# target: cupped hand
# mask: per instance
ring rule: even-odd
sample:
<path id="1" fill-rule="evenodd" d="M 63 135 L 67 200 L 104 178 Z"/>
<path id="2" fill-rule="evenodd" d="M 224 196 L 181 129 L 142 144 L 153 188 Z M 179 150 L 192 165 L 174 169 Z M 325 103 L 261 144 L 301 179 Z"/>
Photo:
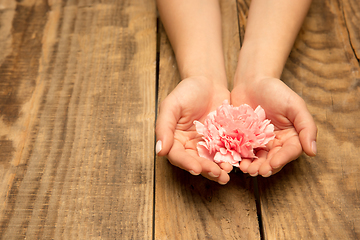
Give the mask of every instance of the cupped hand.
<path id="1" fill-rule="evenodd" d="M 288 87 L 280 80 L 274 78 L 263 78 L 252 81 L 244 81 L 238 84 L 231 92 L 231 105 L 238 106 L 245 103 L 255 108 L 260 104 L 265 111 L 267 117 L 275 127 L 276 138 L 268 143 L 266 149 L 261 150 L 256 153 L 257 159 L 251 160 L 246 158 L 240 162 L 240 168 L 243 172 L 248 173 L 252 176 L 260 175 L 267 177 L 278 172 L 289 162 L 299 157 L 303 150 L 310 156 L 316 155 L 316 139 L 317 129 L 314 121 L 303 99 Z"/>
<path id="2" fill-rule="evenodd" d="M 172 164 L 189 172 L 194 175 L 200 174 L 209 179 L 225 185 L 229 180 L 228 172 L 232 171 L 232 166 L 227 163 L 217 164 L 204 158 L 199 157 L 197 150 L 197 143 L 201 140 L 201 136 L 197 133 L 193 122 L 196 120 L 203 122 L 206 116 L 212 111 L 222 104 L 225 99 L 230 99 L 230 93 L 224 84 L 215 83 L 207 78 L 200 76 L 183 79 L 178 85 L 162 102 L 159 109 L 159 113 L 156 124 L 156 133 L 157 139 L 156 150 L 158 155 L 162 156 L 167 155 L 169 160 Z"/>

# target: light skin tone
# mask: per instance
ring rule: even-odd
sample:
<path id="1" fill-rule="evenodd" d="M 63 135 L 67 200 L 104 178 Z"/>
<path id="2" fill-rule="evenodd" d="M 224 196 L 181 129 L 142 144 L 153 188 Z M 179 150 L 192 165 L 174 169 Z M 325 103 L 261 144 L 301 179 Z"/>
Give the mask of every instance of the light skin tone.
<path id="1" fill-rule="evenodd" d="M 259 105 L 264 108 L 267 116 L 275 126 L 276 138 L 268 144 L 267 148 L 256 153 L 258 158 L 254 160 L 244 160 L 240 162 L 240 170 L 253 176 L 260 175 L 267 177 L 277 172 L 289 162 L 297 158 L 303 151 L 310 156 L 314 156 L 316 152 L 316 126 L 311 115 L 307 109 L 305 102 L 279 79 L 285 63 L 310 4 L 310 0 L 253 0 L 250 7 L 246 31 L 243 45 L 240 51 L 234 82 L 234 87 L 231 93 L 227 89 L 225 69 L 221 38 L 221 21 L 219 4 L 217 0 L 157 0 L 159 13 L 177 59 L 178 66 L 182 81 L 164 100 L 161 104 L 156 127 L 157 144 L 156 149 L 159 156 L 167 155 L 170 162 L 194 175 L 200 174 L 207 178 L 225 185 L 230 179 L 228 173 L 232 170 L 232 166 L 227 163 L 218 164 L 198 156 L 196 148 L 196 143 L 202 139 L 196 132 L 193 120 L 203 122 L 208 113 L 216 109 L 226 99 L 230 100 L 232 105 L 237 106 L 246 103 L 254 108 Z"/>

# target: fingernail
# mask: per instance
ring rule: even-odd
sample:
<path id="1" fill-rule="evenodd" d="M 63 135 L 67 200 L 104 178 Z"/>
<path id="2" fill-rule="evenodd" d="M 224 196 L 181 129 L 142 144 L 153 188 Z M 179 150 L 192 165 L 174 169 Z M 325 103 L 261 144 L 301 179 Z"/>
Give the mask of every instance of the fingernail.
<path id="1" fill-rule="evenodd" d="M 270 177 L 272 175 L 272 171 L 270 171 L 266 174 L 262 176 L 264 177 Z"/>
<path id="2" fill-rule="evenodd" d="M 158 154 L 162 149 L 162 141 L 160 140 L 158 140 L 156 144 L 156 154 Z"/>
<path id="3" fill-rule="evenodd" d="M 256 173 L 252 174 L 249 173 L 250 176 L 255 177 L 259 174 L 258 173 L 257 171 Z"/>
<path id="4" fill-rule="evenodd" d="M 218 183 L 222 185 L 226 185 L 227 183 L 228 182 L 223 182 L 219 181 Z"/>
<path id="5" fill-rule="evenodd" d="M 313 141 L 311 146 L 312 150 L 312 151 L 316 156 L 317 150 L 317 148 L 316 141 Z"/>
<path id="6" fill-rule="evenodd" d="M 195 175 L 199 175 L 199 173 L 195 173 L 193 170 L 189 170 L 189 171 L 191 174 L 197 176 Z"/>
<path id="7" fill-rule="evenodd" d="M 215 175 L 215 174 L 211 172 L 207 173 L 210 174 L 208 175 L 215 178 L 219 176 L 220 175 Z"/>

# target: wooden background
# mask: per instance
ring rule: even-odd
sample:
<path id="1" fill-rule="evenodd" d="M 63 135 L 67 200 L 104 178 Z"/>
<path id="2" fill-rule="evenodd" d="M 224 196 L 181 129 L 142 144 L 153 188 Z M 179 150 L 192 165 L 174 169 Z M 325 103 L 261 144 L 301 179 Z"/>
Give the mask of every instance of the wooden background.
<path id="1" fill-rule="evenodd" d="M 304 99 L 318 126 L 318 155 L 312 159 L 304 155 L 289 164 L 279 173 L 269 178 L 253 178 L 238 171 L 231 173 L 231 182 L 224 187 L 198 176 L 193 176 L 170 165 L 166 159 L 154 155 L 155 136 L 154 127 L 158 102 L 165 98 L 180 80 L 174 56 L 161 23 L 158 19 L 154 0 L 51 0 L 0 0 L 0 239 L 240 239 L 360 239 L 360 120 L 360 2 L 356 0 L 314 0 L 288 60 L 281 79 Z M 238 53 L 245 30 L 249 0 L 221 0 L 224 48 L 228 78 L 231 87 Z"/>

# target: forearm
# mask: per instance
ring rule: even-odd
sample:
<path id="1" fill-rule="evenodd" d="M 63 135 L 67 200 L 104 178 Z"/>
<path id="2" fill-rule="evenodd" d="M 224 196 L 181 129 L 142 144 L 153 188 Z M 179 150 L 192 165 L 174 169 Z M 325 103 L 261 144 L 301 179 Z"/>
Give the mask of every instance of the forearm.
<path id="1" fill-rule="evenodd" d="M 236 74 L 235 85 L 247 78 L 253 78 L 257 76 L 262 76 L 280 78 L 283 69 L 286 61 L 311 3 L 311 0 L 252 0 L 250 7 L 244 40 L 239 56 L 238 66 Z"/>
<path id="2" fill-rule="evenodd" d="M 170 41 L 176 57 L 179 70 L 182 79 L 194 76 L 203 76 L 226 85 L 226 79 L 221 34 L 221 15 L 218 0 L 157 0 L 157 4 L 161 19 Z"/>

